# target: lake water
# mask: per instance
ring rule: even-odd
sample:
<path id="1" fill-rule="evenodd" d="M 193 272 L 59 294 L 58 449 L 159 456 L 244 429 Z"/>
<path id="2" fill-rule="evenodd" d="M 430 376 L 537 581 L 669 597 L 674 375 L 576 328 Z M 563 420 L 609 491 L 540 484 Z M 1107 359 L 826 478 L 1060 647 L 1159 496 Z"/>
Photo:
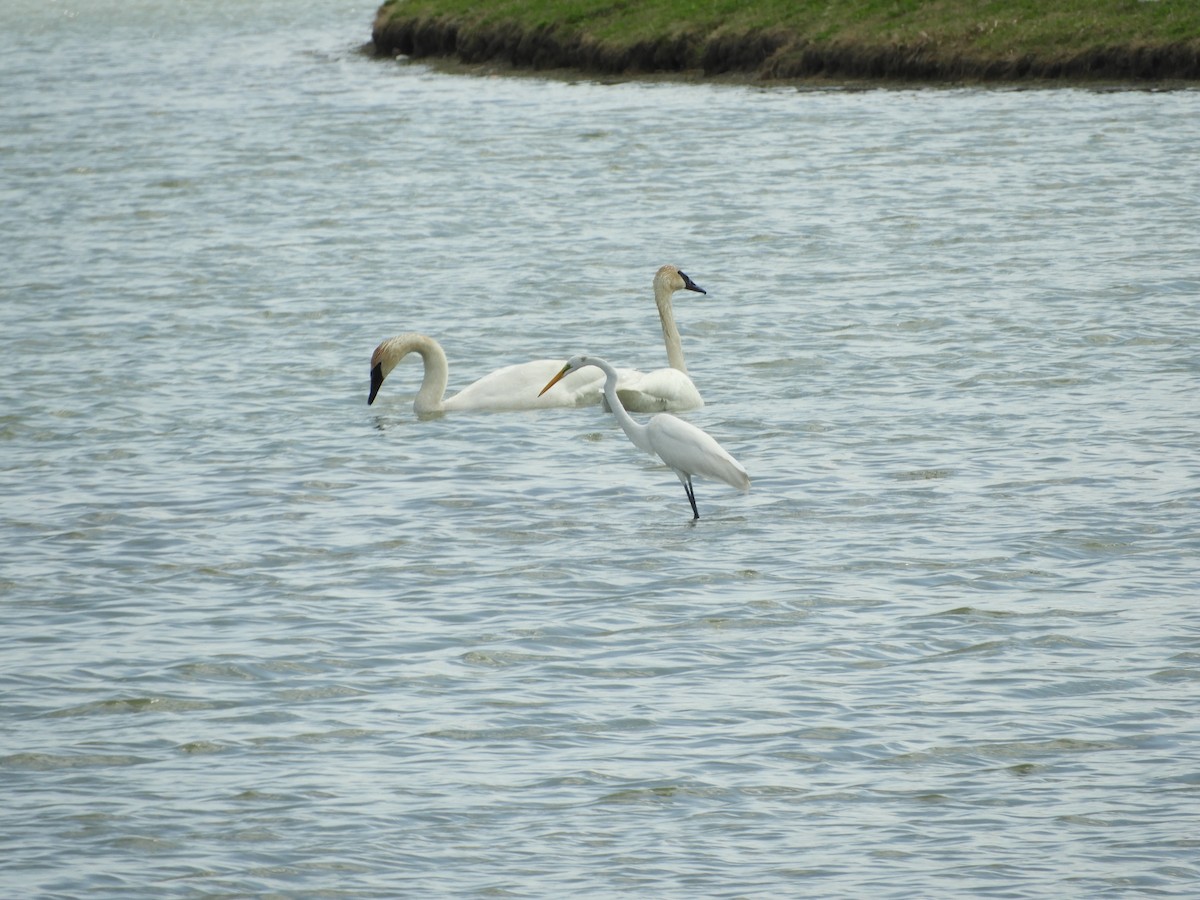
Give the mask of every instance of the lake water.
<path id="1" fill-rule="evenodd" d="M 0 8 L 0 399 L 0 893 L 9 898 L 518 896 L 527 897 L 1194 897 L 1200 894 L 1200 243 L 1200 91 L 972 90 L 856 91 L 465 76 L 364 56 L 372 1 L 7 0 Z M 672 472 L 633 449 L 603 409 L 415 417 L 419 365 L 406 360 L 368 407 L 368 355 L 381 338 L 415 329 L 443 341 L 455 389 L 502 364 L 587 350 L 644 370 L 666 364 L 649 283 L 662 263 L 677 263 L 709 292 L 675 299 L 690 369 L 707 405 L 685 417 L 714 434 L 751 472 L 750 494 L 698 480 L 699 522 Z"/>

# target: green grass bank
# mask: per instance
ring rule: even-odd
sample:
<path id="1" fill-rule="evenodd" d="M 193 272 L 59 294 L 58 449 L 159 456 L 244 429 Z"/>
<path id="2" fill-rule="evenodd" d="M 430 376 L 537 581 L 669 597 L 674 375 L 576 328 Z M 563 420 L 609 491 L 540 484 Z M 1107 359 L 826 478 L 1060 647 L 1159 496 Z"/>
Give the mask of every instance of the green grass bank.
<path id="1" fill-rule="evenodd" d="M 907 81 L 940 83 L 1058 81 L 1110 83 L 1200 82 L 1200 0 L 790 0 L 490 0 L 387 0 L 377 13 L 372 35 L 376 53 L 537 70 L 572 69 L 596 75 L 633 76 L 663 73 L 785 81 Z"/>

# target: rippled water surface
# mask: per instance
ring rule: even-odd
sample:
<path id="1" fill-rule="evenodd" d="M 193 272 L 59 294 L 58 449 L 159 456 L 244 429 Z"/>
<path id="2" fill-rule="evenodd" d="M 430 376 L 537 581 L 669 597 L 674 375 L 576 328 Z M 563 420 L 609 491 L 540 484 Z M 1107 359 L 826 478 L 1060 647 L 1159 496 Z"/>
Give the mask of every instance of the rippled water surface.
<path id="1" fill-rule="evenodd" d="M 1200 545 L 1198 475 L 1200 92 L 853 91 L 456 76 L 360 54 L 375 6 L 361 0 L 184 3 L 11 0 L 0 6 L 0 374 L 0 648 L 0 884 L 6 897 L 463 896 L 1194 897 L 1200 890 Z M 367 407 L 367 357 L 382 337 L 418 329 L 445 344 L 453 389 L 502 364 L 589 350 L 643 370 L 666 364 L 649 282 L 663 262 L 677 263 L 709 292 L 675 300 L 690 369 L 707 405 L 685 417 L 715 434 L 752 474 L 750 494 L 700 480 L 697 524 L 672 473 L 633 449 L 601 408 L 418 418 L 411 409 L 420 367 L 406 360 Z"/>

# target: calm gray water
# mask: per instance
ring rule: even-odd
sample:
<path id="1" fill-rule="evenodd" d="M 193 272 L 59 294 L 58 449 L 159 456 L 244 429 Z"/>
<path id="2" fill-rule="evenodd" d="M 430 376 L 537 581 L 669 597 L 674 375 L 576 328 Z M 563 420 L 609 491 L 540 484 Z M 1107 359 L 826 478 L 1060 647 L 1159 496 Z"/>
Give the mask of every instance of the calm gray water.
<path id="1" fill-rule="evenodd" d="M 366 0 L 175 3 L 164 0 L 8 0 L 0 6 L 0 463 L 0 893 L 9 898 L 518 896 L 533 897 L 1194 897 L 1200 894 L 1200 479 L 1198 475 L 1200 92 L 830 91 L 453 76 L 359 55 L 375 6 Z M 417 365 L 401 366 L 367 407 L 367 357 L 380 338 L 419 329 L 444 342 L 455 389 L 501 364 L 588 350 L 644 370 L 666 364 L 649 285 L 662 262 L 676 262 L 710 292 L 676 300 L 690 369 L 708 404 L 686 418 L 711 431 L 752 473 L 751 494 L 700 481 L 698 524 L 673 474 L 633 449 L 602 409 L 416 418 Z"/>

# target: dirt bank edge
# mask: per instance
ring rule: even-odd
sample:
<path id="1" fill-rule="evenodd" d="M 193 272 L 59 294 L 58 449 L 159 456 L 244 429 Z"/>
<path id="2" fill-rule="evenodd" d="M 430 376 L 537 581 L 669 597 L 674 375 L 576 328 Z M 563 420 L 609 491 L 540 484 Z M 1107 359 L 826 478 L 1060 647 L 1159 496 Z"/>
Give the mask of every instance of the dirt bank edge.
<path id="1" fill-rule="evenodd" d="M 850 80 L 940 83 L 1062 81 L 1148 85 L 1158 82 L 1200 82 L 1200 46 L 1194 43 L 1147 46 L 1110 46 L 1070 52 L 1055 58 L 1019 53 L 1003 58 L 984 58 L 940 53 L 936 44 L 865 46 L 816 44 L 786 32 L 756 32 L 738 35 L 677 35 L 620 46 L 605 45 L 562 27 L 550 26 L 526 29 L 514 23 L 473 25 L 442 18 L 400 18 L 384 6 L 376 17 L 372 35 L 374 52 L 379 55 L 451 59 L 468 65 L 497 64 L 524 70 L 572 69 L 584 73 L 609 76 L 698 73 L 706 77 L 736 76 L 763 81 Z"/>

